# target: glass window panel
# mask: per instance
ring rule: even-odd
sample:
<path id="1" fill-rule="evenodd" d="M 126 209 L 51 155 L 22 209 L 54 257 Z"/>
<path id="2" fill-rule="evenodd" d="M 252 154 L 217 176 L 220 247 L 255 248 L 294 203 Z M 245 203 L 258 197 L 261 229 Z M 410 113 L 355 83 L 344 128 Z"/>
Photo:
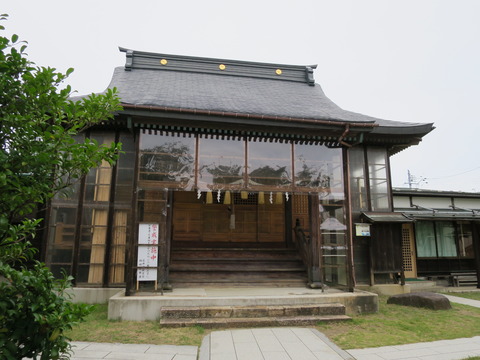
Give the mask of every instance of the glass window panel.
<path id="1" fill-rule="evenodd" d="M 343 192 L 343 180 L 342 157 L 342 153 L 341 149 L 332 149 L 322 145 L 319 146 L 294 144 L 295 162 L 295 185 L 298 187 L 306 187 L 312 189 L 317 189 L 321 191 L 334 192 Z"/>
<path id="2" fill-rule="evenodd" d="M 77 283 L 102 284 L 103 278 L 103 271 L 104 264 L 82 264 L 78 266 L 77 277 Z"/>
<path id="3" fill-rule="evenodd" d="M 370 183 L 371 191 L 372 193 L 377 194 L 381 194 L 387 196 L 388 194 L 388 184 L 386 179 L 371 179 Z"/>
<path id="4" fill-rule="evenodd" d="M 438 250 L 438 257 L 457 257 L 457 252 L 455 240 L 455 228 L 453 222 L 436 222 L 436 235 Z"/>
<path id="5" fill-rule="evenodd" d="M 101 166 L 97 168 L 91 169 L 87 176 L 86 181 L 85 201 L 105 202 L 109 202 L 110 193 L 110 189 L 112 174 L 112 167 L 105 161 L 103 161 Z"/>
<path id="6" fill-rule="evenodd" d="M 131 203 L 133 194 L 133 186 L 129 185 L 127 186 L 123 186 L 117 185 L 116 189 L 115 198 L 115 202 L 118 203 Z"/>
<path id="7" fill-rule="evenodd" d="M 89 247 L 81 247 L 79 253 L 79 263 L 86 264 L 84 263 L 89 263 L 91 255 L 91 248 Z"/>
<path id="8" fill-rule="evenodd" d="M 61 247 L 57 246 L 51 248 L 49 252 L 49 263 L 52 264 L 70 264 L 72 263 L 73 255 L 73 244 L 70 246 L 65 246 Z"/>
<path id="9" fill-rule="evenodd" d="M 83 212 L 82 225 L 93 226 L 106 226 L 108 218 L 108 207 L 106 206 L 101 208 L 96 208 L 84 207 Z"/>
<path id="10" fill-rule="evenodd" d="M 93 229 L 92 240 L 92 244 L 83 244 L 80 250 L 80 262 L 86 264 L 90 264 L 90 266 L 84 269 L 88 269 L 88 283 L 92 283 L 94 284 L 103 282 L 103 265 L 105 261 L 105 250 L 106 228 L 101 228 L 95 227 Z M 80 273 L 80 266 L 79 271 Z"/>
<path id="11" fill-rule="evenodd" d="M 213 139 L 199 139 L 199 158 L 197 184 L 198 188 L 202 190 L 210 189 L 239 188 L 244 188 L 245 150 L 245 141 Z"/>
<path id="12" fill-rule="evenodd" d="M 474 258 L 473 237 L 472 231 L 472 227 L 471 223 L 465 222 L 458 223 L 459 233 L 459 246 L 460 256 L 468 258 Z"/>
<path id="13" fill-rule="evenodd" d="M 320 211 L 321 221 L 320 228 L 322 239 L 324 245 L 330 247 L 344 246 L 346 240 L 345 235 L 347 227 L 345 226 L 344 210 L 343 206 L 335 204 L 324 204 L 320 206 Z"/>
<path id="14" fill-rule="evenodd" d="M 122 151 L 126 153 L 130 152 L 133 153 L 135 152 L 135 144 L 133 136 L 131 133 L 120 133 L 119 141 L 122 145 Z"/>
<path id="15" fill-rule="evenodd" d="M 113 132 L 94 132 L 90 134 L 90 139 L 96 140 L 98 144 L 103 144 L 108 145 L 114 142 L 115 137 L 115 133 Z"/>
<path id="16" fill-rule="evenodd" d="M 75 225 L 76 222 L 77 210 L 76 208 L 58 207 L 52 207 L 51 218 L 51 225 L 54 225 L 60 223 L 71 225 Z"/>
<path id="17" fill-rule="evenodd" d="M 372 208 L 376 210 L 388 210 L 389 208 L 389 196 L 384 193 L 379 194 L 371 193 L 371 196 Z"/>
<path id="18" fill-rule="evenodd" d="M 139 200 L 150 201 L 166 201 L 168 193 L 167 191 L 151 190 L 140 190 L 138 193 L 138 198 Z"/>
<path id="19" fill-rule="evenodd" d="M 134 175 L 133 169 L 119 168 L 118 167 L 117 176 L 117 184 L 126 185 L 131 185 L 133 182 L 133 173 Z"/>
<path id="20" fill-rule="evenodd" d="M 125 279 L 126 265 L 122 264 L 111 264 L 110 267 L 110 275 L 109 284 L 113 285 L 114 284 L 123 284 L 125 283 Z"/>
<path id="21" fill-rule="evenodd" d="M 195 140 L 195 138 L 168 136 L 148 134 L 141 134 L 140 153 L 140 180 L 152 180 L 170 183 L 170 187 L 177 187 L 189 189 L 194 185 Z"/>
<path id="22" fill-rule="evenodd" d="M 292 182 L 291 173 L 292 161 L 291 156 L 292 144 L 286 143 L 254 142 L 250 141 L 248 144 L 248 164 L 249 188 L 265 188 L 277 187 L 279 188 L 291 186 Z"/>
<path id="23" fill-rule="evenodd" d="M 369 176 L 371 195 L 371 203 L 373 211 L 389 211 L 391 207 L 390 203 L 387 166 L 388 166 L 388 160 L 386 150 L 385 148 L 381 148 L 369 147 L 367 150 Z"/>
<path id="24" fill-rule="evenodd" d="M 148 222 L 163 222 L 167 214 L 167 191 L 147 190 L 140 190 L 139 193 L 138 211 L 139 221 Z"/>
<path id="25" fill-rule="evenodd" d="M 70 265 L 50 265 L 49 268 L 55 278 L 62 278 L 64 277 L 64 273 L 71 274 L 72 272 L 72 266 Z"/>
<path id="26" fill-rule="evenodd" d="M 55 194 L 53 198 L 53 202 L 62 203 L 68 202 L 69 203 L 77 203 L 79 198 L 80 183 L 78 180 L 77 182 L 73 184 L 67 188 L 60 191 Z M 67 176 L 65 176 L 65 181 L 67 180 Z"/>
<path id="27" fill-rule="evenodd" d="M 364 150 L 363 146 L 358 148 L 353 148 L 349 149 L 350 176 L 351 190 L 351 199 L 352 209 L 354 212 L 358 212 L 368 210 L 367 193 L 365 178 L 365 163 Z"/>
<path id="28" fill-rule="evenodd" d="M 117 163 L 118 167 L 124 169 L 128 169 L 133 172 L 135 167 L 135 152 L 125 152 L 127 153 L 122 153 L 119 158 Z"/>
<path id="29" fill-rule="evenodd" d="M 51 224 L 49 234 L 48 245 L 49 249 L 48 254 L 47 263 L 59 262 L 64 263 L 71 262 L 75 236 L 75 225 L 77 210 L 73 208 L 65 208 L 53 207 L 51 214 Z M 64 255 L 64 259 L 60 257 Z"/>
<path id="30" fill-rule="evenodd" d="M 434 225 L 432 222 L 424 221 L 417 221 L 415 225 L 417 253 L 417 257 L 421 258 L 424 257 L 437 257 L 436 249 L 435 236 Z"/>
<path id="31" fill-rule="evenodd" d="M 79 259 L 80 263 L 103 264 L 105 260 L 105 248 L 107 235 L 108 213 L 108 208 L 84 208 L 83 214 L 81 240 L 80 257 Z M 88 274 L 81 274 L 82 277 L 86 276 L 86 279 L 81 281 L 94 284 L 103 283 L 103 266 L 92 266 L 88 267 L 84 266 L 82 271 L 86 271 Z M 80 273 L 80 266 L 78 270 Z"/>
<path id="32" fill-rule="evenodd" d="M 387 174 L 386 171 L 386 163 L 381 163 L 383 164 L 370 164 L 369 168 L 370 178 L 373 179 L 386 179 Z"/>
<path id="33" fill-rule="evenodd" d="M 346 255 L 340 255 L 338 256 L 326 256 L 322 258 L 325 262 L 323 269 L 326 284 L 327 283 L 337 285 L 342 285 L 347 286 L 347 274 Z"/>
<path id="34" fill-rule="evenodd" d="M 122 145 L 122 151 L 117 162 L 117 169 L 118 167 L 117 176 L 117 182 L 124 183 L 129 183 L 133 182 L 133 178 L 134 172 L 136 155 L 135 154 L 135 148 L 132 134 L 121 134 L 119 140 Z"/>
<path id="35" fill-rule="evenodd" d="M 387 161 L 386 154 L 386 150 L 385 148 L 381 148 L 369 147 L 368 150 L 368 158 L 369 166 L 375 165 L 379 165 L 381 166 L 386 164 L 386 159 Z"/>
<path id="36" fill-rule="evenodd" d="M 126 241 L 128 234 L 128 228 L 129 212 L 125 210 L 120 210 L 116 209 L 114 216 L 114 224 L 112 241 L 110 253 L 110 274 L 109 283 L 112 284 L 124 283 L 125 281 L 126 246 Z"/>

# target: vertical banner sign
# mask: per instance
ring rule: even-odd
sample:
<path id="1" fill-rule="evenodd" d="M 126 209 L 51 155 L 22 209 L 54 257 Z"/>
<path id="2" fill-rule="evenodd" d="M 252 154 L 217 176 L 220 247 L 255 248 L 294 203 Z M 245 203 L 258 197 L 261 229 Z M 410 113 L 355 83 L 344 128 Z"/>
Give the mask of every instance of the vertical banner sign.
<path id="1" fill-rule="evenodd" d="M 158 241 L 159 223 L 143 223 L 139 225 L 138 253 L 137 268 L 137 281 L 157 281 L 158 253 Z"/>

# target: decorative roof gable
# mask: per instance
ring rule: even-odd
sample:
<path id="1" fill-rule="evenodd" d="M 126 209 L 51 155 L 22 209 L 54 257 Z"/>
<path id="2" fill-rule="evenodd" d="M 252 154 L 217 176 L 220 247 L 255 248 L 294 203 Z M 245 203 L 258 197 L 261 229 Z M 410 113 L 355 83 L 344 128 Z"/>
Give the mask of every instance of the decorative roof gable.
<path id="1" fill-rule="evenodd" d="M 233 60 L 183 56 L 136 51 L 124 48 L 120 48 L 121 51 L 126 53 L 126 59 L 125 70 L 130 71 L 133 69 L 177 71 L 204 74 L 208 74 L 232 76 L 287 81 L 299 82 L 314 86 L 315 82 L 313 72 L 317 65 L 304 66 L 266 63 L 252 62 Z"/>

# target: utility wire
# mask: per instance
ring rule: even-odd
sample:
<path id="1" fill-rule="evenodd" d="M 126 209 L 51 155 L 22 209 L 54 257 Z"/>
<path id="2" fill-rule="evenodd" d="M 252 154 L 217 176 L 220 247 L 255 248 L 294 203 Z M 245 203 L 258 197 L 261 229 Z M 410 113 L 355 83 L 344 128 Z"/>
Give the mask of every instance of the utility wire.
<path id="1" fill-rule="evenodd" d="M 478 169 L 480 169 L 480 166 L 477 167 L 460 173 L 459 173 L 451 175 L 443 176 L 444 177 L 427 178 L 429 180 L 433 180 L 449 178 L 461 175 L 474 171 Z"/>

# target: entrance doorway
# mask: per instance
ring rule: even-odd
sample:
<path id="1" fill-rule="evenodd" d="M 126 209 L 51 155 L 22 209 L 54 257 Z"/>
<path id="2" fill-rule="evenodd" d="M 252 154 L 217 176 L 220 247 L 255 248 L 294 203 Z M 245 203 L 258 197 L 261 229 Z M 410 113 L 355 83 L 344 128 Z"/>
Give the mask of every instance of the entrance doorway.
<path id="1" fill-rule="evenodd" d="M 307 282 L 307 274 L 305 266 L 296 248 L 289 246 L 287 232 L 291 230 L 290 222 L 285 219 L 291 212 L 287 209 L 292 206 L 286 203 L 283 195 L 255 193 L 221 193 L 219 198 L 217 192 L 209 194 L 203 193 L 199 198 L 195 192 L 177 191 L 173 195 L 172 232 L 172 244 L 170 270 L 170 281 L 173 287 L 238 286 L 305 286 Z"/>
<path id="2" fill-rule="evenodd" d="M 260 199 L 259 194 L 247 193 L 224 193 L 217 199 L 217 193 L 203 193 L 199 199 L 196 192 L 178 191 L 174 192 L 173 205 L 172 244 L 173 248 L 180 247 L 260 247 L 271 246 L 278 247 L 285 246 L 286 241 L 285 214 L 285 206 L 283 197 L 275 197 L 270 203 L 270 199 Z"/>

